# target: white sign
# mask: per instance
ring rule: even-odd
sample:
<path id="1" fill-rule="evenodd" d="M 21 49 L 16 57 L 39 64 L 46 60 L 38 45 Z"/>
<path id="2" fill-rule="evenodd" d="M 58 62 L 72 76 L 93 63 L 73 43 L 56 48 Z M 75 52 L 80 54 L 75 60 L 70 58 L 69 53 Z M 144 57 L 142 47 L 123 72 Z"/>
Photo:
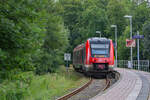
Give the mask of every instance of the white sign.
<path id="1" fill-rule="evenodd" d="M 132 68 L 132 64 L 131 61 L 128 61 L 128 68 Z"/>
<path id="2" fill-rule="evenodd" d="M 66 61 L 70 61 L 71 59 L 71 54 L 69 53 L 65 53 L 64 56 L 64 60 Z"/>

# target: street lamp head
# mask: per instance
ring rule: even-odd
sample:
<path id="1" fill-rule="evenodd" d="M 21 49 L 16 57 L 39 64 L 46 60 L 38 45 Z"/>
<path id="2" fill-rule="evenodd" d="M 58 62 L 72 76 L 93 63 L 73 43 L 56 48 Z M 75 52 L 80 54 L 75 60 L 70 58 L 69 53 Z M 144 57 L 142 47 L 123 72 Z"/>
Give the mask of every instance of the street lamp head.
<path id="1" fill-rule="evenodd" d="M 100 34 L 101 32 L 102 31 L 97 31 L 95 32 Z"/>
<path id="2" fill-rule="evenodd" d="M 118 27 L 115 25 L 111 25 L 111 27 Z"/>
<path id="3" fill-rule="evenodd" d="M 126 15 L 123 17 L 128 18 L 132 18 L 132 16 L 130 15 Z"/>

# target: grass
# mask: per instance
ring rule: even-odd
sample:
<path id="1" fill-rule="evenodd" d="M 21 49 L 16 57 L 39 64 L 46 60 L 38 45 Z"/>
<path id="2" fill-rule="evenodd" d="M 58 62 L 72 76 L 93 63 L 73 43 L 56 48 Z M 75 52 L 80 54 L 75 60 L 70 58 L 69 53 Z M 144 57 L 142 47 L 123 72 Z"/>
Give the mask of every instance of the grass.
<path id="1" fill-rule="evenodd" d="M 14 79 L 16 80 L 8 80 L 2 81 L 4 82 L 0 84 L 0 100 L 54 100 L 60 96 L 64 95 L 65 94 L 86 83 L 89 80 L 86 78 L 82 76 L 84 75 L 75 72 L 71 70 L 68 72 L 66 72 L 64 67 L 60 67 L 60 68 L 56 73 L 43 75 L 39 76 L 33 74 L 33 72 L 27 72 L 20 75 L 14 76 Z"/>

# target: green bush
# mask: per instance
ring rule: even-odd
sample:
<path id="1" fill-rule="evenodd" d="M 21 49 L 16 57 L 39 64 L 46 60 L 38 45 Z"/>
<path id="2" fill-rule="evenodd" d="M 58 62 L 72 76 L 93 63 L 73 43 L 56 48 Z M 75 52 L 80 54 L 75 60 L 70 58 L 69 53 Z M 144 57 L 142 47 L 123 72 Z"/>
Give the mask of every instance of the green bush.
<path id="1" fill-rule="evenodd" d="M 43 0 L 45 1 L 37 0 L 9 0 L 5 1 L 1 0 L 0 3 L 0 69 L 2 77 L 0 78 L 8 78 L 14 73 L 15 75 L 15 70 L 28 71 L 36 71 L 36 73 L 41 74 L 49 72 L 54 72 L 57 67 L 60 63 L 58 62 L 62 62 L 62 58 L 61 56 L 65 49 L 68 42 L 68 33 L 65 27 L 64 26 L 62 17 L 58 14 L 59 10 L 61 12 L 62 9 L 57 8 L 57 3 L 52 0 Z"/>
<path id="2" fill-rule="evenodd" d="M 1 83 L 0 88 L 0 100 L 25 100 L 25 96 L 29 94 L 28 92 L 28 88 L 30 84 L 34 77 L 34 76 L 33 72 L 27 72 L 21 73 L 21 72 L 14 75 L 14 73 L 12 74 L 11 79 L 12 80 L 6 80 Z"/>

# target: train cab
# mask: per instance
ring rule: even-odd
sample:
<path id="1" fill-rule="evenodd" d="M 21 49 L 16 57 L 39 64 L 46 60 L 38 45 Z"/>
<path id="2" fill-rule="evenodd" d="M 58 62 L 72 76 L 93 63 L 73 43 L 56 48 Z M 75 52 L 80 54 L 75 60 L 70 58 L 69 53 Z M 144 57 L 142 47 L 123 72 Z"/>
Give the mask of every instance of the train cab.
<path id="1" fill-rule="evenodd" d="M 73 54 L 73 65 L 75 69 L 76 70 L 80 70 L 86 73 L 102 73 L 107 72 L 111 70 L 112 70 L 114 63 L 114 49 L 113 44 L 111 39 L 104 38 L 100 38 L 94 37 L 96 38 L 90 38 L 84 43 L 80 45 L 79 45 L 74 49 Z"/>

